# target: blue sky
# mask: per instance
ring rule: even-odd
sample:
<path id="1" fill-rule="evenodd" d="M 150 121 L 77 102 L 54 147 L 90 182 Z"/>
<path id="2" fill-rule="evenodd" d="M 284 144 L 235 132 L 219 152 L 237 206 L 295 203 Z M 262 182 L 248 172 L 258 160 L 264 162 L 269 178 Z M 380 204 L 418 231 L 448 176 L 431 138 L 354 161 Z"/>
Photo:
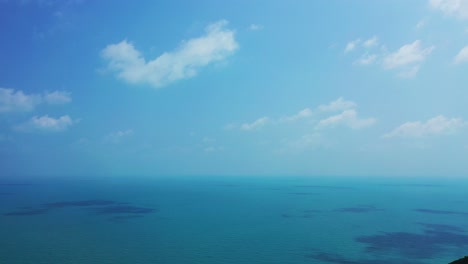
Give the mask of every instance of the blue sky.
<path id="1" fill-rule="evenodd" d="M 468 73 L 468 0 L 366 1 L 274 1 L 144 1 L 28 0 L 0 0 L 0 165 L 3 176 L 56 176 L 79 177 L 85 175 L 223 175 L 454 176 L 468 176 Z"/>

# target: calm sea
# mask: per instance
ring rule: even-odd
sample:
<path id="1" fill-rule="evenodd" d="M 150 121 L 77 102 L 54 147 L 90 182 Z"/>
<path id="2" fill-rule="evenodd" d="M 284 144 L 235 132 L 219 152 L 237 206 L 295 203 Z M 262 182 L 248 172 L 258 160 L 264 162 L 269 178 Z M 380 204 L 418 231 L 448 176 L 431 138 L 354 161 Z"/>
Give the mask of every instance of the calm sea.
<path id="1" fill-rule="evenodd" d="M 137 177 L 115 178 L 108 177 L 91 180 L 0 180 L 0 264 L 32 263 L 36 264 L 67 263 L 111 264 L 178 263 L 234 264 L 249 263 L 333 263 L 361 264 L 381 263 L 444 264 L 468 254 L 468 181 L 459 179 L 423 178 L 251 177 L 181 177 L 147 178 Z"/>

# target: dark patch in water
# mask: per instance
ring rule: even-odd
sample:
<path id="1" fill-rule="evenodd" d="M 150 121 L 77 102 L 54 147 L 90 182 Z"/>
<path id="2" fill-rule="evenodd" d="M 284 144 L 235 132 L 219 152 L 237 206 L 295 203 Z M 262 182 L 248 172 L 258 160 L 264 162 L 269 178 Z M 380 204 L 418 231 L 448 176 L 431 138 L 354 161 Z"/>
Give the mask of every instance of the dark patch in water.
<path id="1" fill-rule="evenodd" d="M 50 203 L 44 204 L 45 207 L 50 208 L 56 208 L 75 207 L 82 207 L 97 206 L 101 206 L 112 205 L 117 204 L 117 202 L 108 200 L 85 200 L 83 201 L 69 201 Z"/>
<path id="2" fill-rule="evenodd" d="M 300 188 L 306 188 L 323 189 L 336 189 L 341 190 L 345 189 L 350 190 L 354 189 L 353 187 L 337 186 L 319 185 L 296 185 L 293 187 Z"/>
<path id="3" fill-rule="evenodd" d="M 431 224 L 425 224 L 426 230 L 422 233 L 396 232 L 387 232 L 377 235 L 357 237 L 355 240 L 360 243 L 367 244 L 367 252 L 373 252 L 390 251 L 393 253 L 397 253 L 406 258 L 427 259 L 435 256 L 445 251 L 447 247 L 456 247 L 461 249 L 468 247 L 468 236 L 458 231 L 460 230 L 451 226 Z"/>
<path id="4" fill-rule="evenodd" d="M 27 183 L 0 183 L 0 186 L 30 186 L 35 184 Z"/>
<path id="5" fill-rule="evenodd" d="M 301 214 L 292 214 L 284 213 L 280 215 L 284 218 L 313 218 L 315 215 L 307 213 Z"/>
<path id="6" fill-rule="evenodd" d="M 155 209 L 135 206 L 129 205 L 114 205 L 112 206 L 102 207 L 96 208 L 92 208 L 93 211 L 98 214 L 147 214 L 155 212 Z"/>
<path id="7" fill-rule="evenodd" d="M 287 194 L 296 195 L 318 195 L 318 193 L 306 192 L 291 192 L 293 193 L 289 193 Z"/>
<path id="8" fill-rule="evenodd" d="M 222 183 L 218 184 L 214 184 L 214 186 L 221 187 L 243 187 L 243 185 L 239 184 L 225 183 Z"/>
<path id="9" fill-rule="evenodd" d="M 342 208 L 334 210 L 334 211 L 338 212 L 355 213 L 368 213 L 372 212 L 383 211 L 383 209 L 376 208 L 375 206 L 359 206 L 357 207 L 350 207 Z"/>
<path id="10" fill-rule="evenodd" d="M 414 211 L 421 212 L 421 213 L 436 214 L 454 215 L 468 215 L 468 212 L 451 211 L 443 210 L 424 209 L 423 209 L 414 209 Z"/>
<path id="11" fill-rule="evenodd" d="M 323 212 L 323 210 L 311 209 L 307 209 L 309 210 L 304 210 L 304 213 L 319 213 Z"/>
<path id="12" fill-rule="evenodd" d="M 461 233 L 465 232 L 465 229 L 457 226 L 442 224 L 423 223 L 417 223 L 420 225 L 429 229 L 430 230 L 442 232 L 454 232 Z"/>
<path id="13" fill-rule="evenodd" d="M 381 184 L 381 186 L 396 187 L 444 187 L 444 185 L 438 184 Z"/>
<path id="14" fill-rule="evenodd" d="M 49 210 L 49 208 L 33 208 L 31 209 L 23 209 L 16 211 L 11 212 L 3 214 L 5 216 L 27 216 L 44 214 L 48 212 Z"/>
<path id="15" fill-rule="evenodd" d="M 380 259 L 364 260 L 356 260 L 350 259 L 338 254 L 333 254 L 321 252 L 318 253 L 305 255 L 306 258 L 323 263 L 324 262 L 342 264 L 377 264 L 375 263 L 384 264 L 424 264 L 423 262 L 403 260 L 399 259 L 387 260 Z"/>
<path id="16" fill-rule="evenodd" d="M 104 215 L 116 215 L 110 218 L 117 221 L 120 220 L 138 217 L 142 217 L 143 215 L 155 212 L 156 210 L 152 208 L 140 207 L 114 201 L 106 200 L 84 200 L 82 201 L 66 201 L 50 203 L 46 203 L 39 207 L 22 207 L 18 210 L 4 214 L 6 216 L 23 216 L 44 214 L 54 210 L 71 207 L 74 208 L 85 208 L 95 214 Z"/>
<path id="17" fill-rule="evenodd" d="M 284 213 L 280 215 L 282 216 L 280 217 L 287 218 L 293 218 L 294 216 L 290 214 Z"/>
<path id="18" fill-rule="evenodd" d="M 277 191 L 284 190 L 282 188 L 278 188 L 272 187 L 271 188 L 267 187 L 265 188 L 258 188 L 261 190 L 266 190 Z"/>

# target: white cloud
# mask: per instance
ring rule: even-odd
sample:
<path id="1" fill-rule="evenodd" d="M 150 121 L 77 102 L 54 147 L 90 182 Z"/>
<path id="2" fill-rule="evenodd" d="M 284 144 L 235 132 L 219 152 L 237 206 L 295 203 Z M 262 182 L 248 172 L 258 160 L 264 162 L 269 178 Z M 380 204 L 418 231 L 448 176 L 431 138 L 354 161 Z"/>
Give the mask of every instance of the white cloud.
<path id="1" fill-rule="evenodd" d="M 377 36 L 373 36 L 373 37 L 364 41 L 362 45 L 364 46 L 362 47 L 369 48 L 373 47 L 377 45 L 378 45 L 378 38 Z"/>
<path id="2" fill-rule="evenodd" d="M 382 65 L 383 68 L 387 70 L 395 69 L 399 70 L 398 76 L 404 78 L 412 78 L 418 73 L 421 65 L 432 52 L 435 48 L 434 46 L 422 47 L 420 40 L 415 40 L 414 42 L 403 45 L 397 50 L 389 53 L 385 45 L 380 45 L 377 36 L 375 36 L 362 42 L 362 47 L 367 49 L 362 55 L 353 62 L 354 65 L 360 65 L 364 66 L 374 64 Z M 348 43 L 345 53 L 355 49 L 359 43 L 359 39 Z M 370 48 L 377 47 L 375 46 L 380 46 L 380 49 L 370 52 Z M 422 26 L 421 21 L 418 26 Z"/>
<path id="3" fill-rule="evenodd" d="M 347 53 L 353 51 L 361 41 L 360 39 L 358 39 L 348 42 L 345 48 L 344 52 Z"/>
<path id="4" fill-rule="evenodd" d="M 65 92 L 61 91 L 56 91 L 49 93 L 45 93 L 44 95 L 38 94 L 26 94 L 20 90 L 16 90 L 8 88 L 0 88 L 0 113 L 11 112 L 21 112 L 30 111 L 34 110 L 34 108 L 43 103 L 54 104 L 64 104 L 70 102 L 71 98 L 70 93 Z"/>
<path id="5" fill-rule="evenodd" d="M 50 132 L 59 132 L 64 131 L 77 122 L 77 121 L 71 119 L 68 115 L 62 116 L 58 118 L 49 117 L 48 114 L 40 117 L 35 116 L 31 118 L 31 120 L 23 124 L 19 125 L 15 127 L 17 131 L 24 132 L 31 132 L 35 131 Z"/>
<path id="6" fill-rule="evenodd" d="M 123 139 L 133 135 L 134 131 L 132 129 L 129 129 L 125 130 L 118 131 L 111 133 L 105 137 L 105 142 L 112 143 L 120 143 Z"/>
<path id="7" fill-rule="evenodd" d="M 249 26 L 249 30 L 254 31 L 261 30 L 263 29 L 263 25 L 257 24 L 252 24 Z"/>
<path id="8" fill-rule="evenodd" d="M 420 40 L 417 40 L 412 43 L 406 44 L 401 47 L 396 51 L 385 56 L 383 60 L 383 67 L 386 69 L 400 69 L 401 71 L 398 76 L 406 78 L 414 77 L 418 73 L 420 65 L 426 58 L 430 54 L 431 54 L 435 47 L 433 46 L 422 48 Z"/>
<path id="9" fill-rule="evenodd" d="M 369 65 L 375 62 L 377 58 L 377 56 L 376 54 L 372 54 L 364 53 L 359 59 L 355 61 L 355 64 L 362 65 Z"/>
<path id="10" fill-rule="evenodd" d="M 409 65 L 423 62 L 426 58 L 433 50 L 434 46 L 429 47 L 425 48 L 421 48 L 421 40 L 417 40 L 412 43 L 407 44 L 402 46 L 396 51 L 388 55 L 384 58 L 383 65 L 385 69 L 391 69 Z"/>
<path id="11" fill-rule="evenodd" d="M 101 53 L 102 57 L 108 61 L 108 68 L 117 73 L 118 78 L 122 79 L 132 84 L 146 83 L 156 87 L 161 87 L 178 80 L 194 77 L 198 73 L 199 69 L 214 62 L 221 61 L 234 53 L 239 47 L 235 39 L 235 34 L 233 30 L 226 29 L 228 21 L 222 20 L 207 26 L 205 30 L 205 35 L 185 41 L 174 51 L 164 53 L 152 60 L 146 61 L 142 55 L 133 45 L 126 40 L 116 44 L 108 45 Z"/>
<path id="12" fill-rule="evenodd" d="M 248 131 L 256 129 L 258 129 L 264 126 L 269 122 L 269 118 L 267 117 L 264 117 L 260 118 L 251 123 L 245 123 L 240 126 L 240 129 L 243 130 Z"/>
<path id="13" fill-rule="evenodd" d="M 457 17 L 461 19 L 468 19 L 468 1 L 464 0 L 429 0 L 429 4 L 432 8 L 437 9 L 441 11 L 447 15 Z"/>
<path id="14" fill-rule="evenodd" d="M 71 95 L 69 92 L 59 91 L 55 91 L 53 92 L 49 92 L 44 95 L 43 98 L 44 101 L 50 104 L 64 104 L 72 102 Z"/>
<path id="15" fill-rule="evenodd" d="M 280 118 L 279 121 L 280 122 L 291 122 L 306 118 L 312 116 L 312 111 L 310 108 L 306 108 L 293 115 Z"/>
<path id="16" fill-rule="evenodd" d="M 401 125 L 383 136 L 384 138 L 403 137 L 419 137 L 435 135 L 450 134 L 455 132 L 467 124 L 460 118 L 447 118 L 443 115 L 439 115 L 430 119 L 425 122 L 418 121 L 414 122 L 407 122 Z"/>
<path id="17" fill-rule="evenodd" d="M 420 20 L 416 25 L 416 29 L 421 29 L 426 25 L 426 21 L 424 20 Z"/>
<path id="18" fill-rule="evenodd" d="M 41 103 L 41 96 L 33 94 L 28 95 L 20 91 L 16 91 L 13 89 L 4 88 L 0 88 L 0 112 L 13 112 L 28 111 L 32 111 L 37 105 Z"/>
<path id="19" fill-rule="evenodd" d="M 459 53 L 455 56 L 454 61 L 456 63 L 461 63 L 468 62 L 468 45 L 467 45 L 459 51 Z"/>
<path id="20" fill-rule="evenodd" d="M 321 105 L 314 111 L 309 108 L 305 108 L 292 115 L 278 118 L 272 118 L 265 116 L 257 119 L 250 123 L 244 123 L 239 125 L 238 123 L 230 123 L 224 126 L 224 129 L 229 130 L 237 129 L 247 131 L 259 129 L 267 125 L 276 125 L 274 126 L 284 125 L 287 123 L 297 122 L 303 120 L 309 120 L 311 124 L 315 124 L 315 128 L 319 129 L 327 127 L 332 127 L 340 125 L 344 125 L 354 129 L 358 129 L 369 126 L 376 122 L 376 119 L 372 118 L 363 119 L 358 117 L 356 109 L 357 105 L 355 102 L 346 100 L 342 97 L 339 98 L 327 104 Z M 341 113 L 327 118 L 320 121 L 314 120 L 310 117 L 322 115 L 331 112 L 341 112 Z M 204 138 L 204 142 L 210 140 Z"/>
<path id="21" fill-rule="evenodd" d="M 347 126 L 353 129 L 358 129 L 366 127 L 373 125 L 377 120 L 373 118 L 362 119 L 358 117 L 357 111 L 353 109 L 349 109 L 344 111 L 340 114 L 329 117 L 320 121 L 316 127 L 317 129 L 321 129 L 329 127 L 335 127 L 341 125 Z"/>
<path id="22" fill-rule="evenodd" d="M 354 108 L 357 106 L 355 102 L 351 101 L 346 101 L 343 97 L 339 97 L 338 99 L 326 105 L 320 105 L 319 108 L 320 111 L 326 112 L 341 111 L 349 109 Z"/>

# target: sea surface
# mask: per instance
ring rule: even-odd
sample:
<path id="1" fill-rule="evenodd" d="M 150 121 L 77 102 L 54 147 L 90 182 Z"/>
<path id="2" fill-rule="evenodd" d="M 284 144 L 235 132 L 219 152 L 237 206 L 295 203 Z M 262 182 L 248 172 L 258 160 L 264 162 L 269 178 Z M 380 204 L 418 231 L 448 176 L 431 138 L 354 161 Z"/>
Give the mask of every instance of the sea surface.
<path id="1" fill-rule="evenodd" d="M 468 255 L 468 181 L 454 178 L 306 177 L 134 177 L 98 177 L 91 179 L 34 179 L 28 180 L 0 179 L 0 264 L 94 263 L 99 264 L 192 263 L 209 264 L 276 263 L 280 264 L 331 263 L 362 264 L 380 263 L 389 264 L 443 264 Z"/>

